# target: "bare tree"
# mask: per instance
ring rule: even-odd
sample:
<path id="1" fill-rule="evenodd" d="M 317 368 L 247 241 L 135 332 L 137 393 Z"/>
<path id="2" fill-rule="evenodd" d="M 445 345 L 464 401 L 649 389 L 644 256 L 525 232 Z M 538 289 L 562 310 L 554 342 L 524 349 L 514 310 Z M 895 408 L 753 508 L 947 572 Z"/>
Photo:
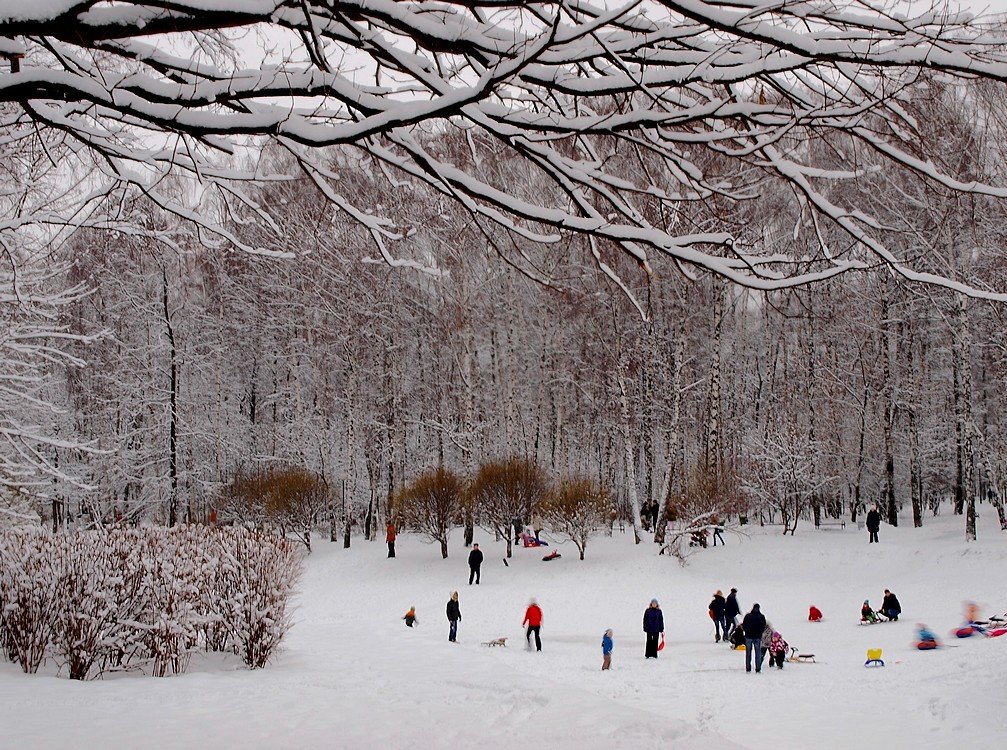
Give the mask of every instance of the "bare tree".
<path id="1" fill-rule="evenodd" d="M 393 499 L 390 514 L 398 518 L 404 527 L 419 531 L 440 544 L 442 558 L 448 558 L 448 540 L 451 528 L 461 518 L 461 499 L 464 487 L 458 476 L 440 466 L 435 470 L 422 474 L 399 491 Z"/>
<path id="2" fill-rule="evenodd" d="M 605 490 L 590 480 L 573 478 L 561 480 L 544 498 L 539 511 L 549 525 L 551 530 L 566 535 L 573 541 L 579 552 L 580 560 L 584 559 L 586 547 L 590 538 L 606 526 L 608 513 L 611 506 L 611 498 Z"/>
<path id="3" fill-rule="evenodd" d="M 545 497 L 548 487 L 545 475 L 537 465 L 526 459 L 513 458 L 503 461 L 482 464 L 467 490 L 474 498 L 482 523 L 498 535 L 506 539 L 506 557 L 512 557 L 512 533 L 514 521 L 527 521 Z"/>

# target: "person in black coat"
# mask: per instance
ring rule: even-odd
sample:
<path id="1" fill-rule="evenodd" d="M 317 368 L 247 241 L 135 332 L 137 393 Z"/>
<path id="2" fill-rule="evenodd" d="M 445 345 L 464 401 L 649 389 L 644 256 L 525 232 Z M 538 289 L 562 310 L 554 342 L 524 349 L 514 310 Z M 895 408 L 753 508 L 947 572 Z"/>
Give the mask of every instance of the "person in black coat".
<path id="1" fill-rule="evenodd" d="M 457 630 L 458 623 L 461 619 L 459 600 L 459 596 L 457 591 L 451 593 L 451 596 L 446 607 L 446 612 L 449 623 L 449 642 L 456 642 Z"/>
<path id="2" fill-rule="evenodd" d="M 869 532 L 869 543 L 879 543 L 878 534 L 880 527 L 880 514 L 876 506 L 872 506 L 866 517 L 866 526 Z"/>
<path id="3" fill-rule="evenodd" d="M 728 633 L 728 629 L 726 617 L 726 602 L 722 593 L 719 589 L 715 593 L 709 607 L 709 611 L 715 625 L 715 642 L 720 642 L 722 633 L 726 640 Z"/>
<path id="4" fill-rule="evenodd" d="M 893 621 L 897 621 L 901 611 L 901 605 L 895 594 L 886 589 L 884 591 L 884 597 L 881 609 L 881 613 Z"/>
<path id="5" fill-rule="evenodd" d="M 645 658 L 658 658 L 658 645 L 659 637 L 664 631 L 663 612 L 660 610 L 657 599 L 652 599 L 649 606 L 645 611 L 643 619 L 643 629 L 646 634 L 646 643 Z"/>
<path id="6" fill-rule="evenodd" d="M 468 559 L 468 563 L 470 568 L 469 585 L 473 584 L 473 578 L 478 586 L 480 579 L 480 569 L 484 558 L 483 553 L 479 548 L 479 543 L 473 543 Z"/>
<path id="7" fill-rule="evenodd" d="M 767 625 L 765 616 L 761 613 L 759 604 L 755 603 L 751 611 L 745 616 L 742 624 L 745 635 L 746 659 L 746 672 L 752 672 L 752 652 L 755 651 L 755 672 L 760 674 L 764 656 L 761 643 L 763 634 Z"/>
<path id="8" fill-rule="evenodd" d="M 725 608 L 725 617 L 729 630 L 733 630 L 738 624 L 738 618 L 741 612 L 740 606 L 737 600 L 737 588 L 732 588 L 726 599 Z"/>

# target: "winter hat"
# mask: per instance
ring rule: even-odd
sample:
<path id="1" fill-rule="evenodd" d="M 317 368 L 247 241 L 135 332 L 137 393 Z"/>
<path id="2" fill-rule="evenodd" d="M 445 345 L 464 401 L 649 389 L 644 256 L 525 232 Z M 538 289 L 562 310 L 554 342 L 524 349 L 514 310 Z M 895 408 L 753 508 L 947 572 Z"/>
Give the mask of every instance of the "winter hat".
<path id="1" fill-rule="evenodd" d="M 737 589 L 735 588 L 733 588 L 729 591 L 733 594 L 737 593 Z"/>
<path id="2" fill-rule="evenodd" d="M 655 598 L 651 600 L 650 604 L 653 605 L 659 606 L 658 600 Z"/>

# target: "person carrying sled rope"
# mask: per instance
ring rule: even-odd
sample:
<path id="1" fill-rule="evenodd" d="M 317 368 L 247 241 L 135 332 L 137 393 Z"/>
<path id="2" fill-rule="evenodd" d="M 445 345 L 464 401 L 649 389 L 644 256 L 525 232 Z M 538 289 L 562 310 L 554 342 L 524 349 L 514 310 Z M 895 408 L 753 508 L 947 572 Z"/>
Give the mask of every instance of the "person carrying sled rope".
<path id="1" fill-rule="evenodd" d="M 764 656 L 762 649 L 762 637 L 767 625 L 766 617 L 760 612 L 760 605 L 756 603 L 742 621 L 742 625 L 745 635 L 746 659 L 746 672 L 752 672 L 752 657 L 754 652 L 756 673 L 760 673 Z"/>
<path id="2" fill-rule="evenodd" d="M 715 626 L 715 642 L 720 642 L 722 637 L 726 640 L 728 635 L 728 628 L 726 616 L 726 601 L 721 591 L 717 589 L 709 606 L 709 612 Z"/>
<path id="3" fill-rule="evenodd" d="M 885 588 L 883 602 L 880 612 L 891 621 L 897 621 L 902 610 L 899 601 L 894 593 Z"/>
<path id="4" fill-rule="evenodd" d="M 416 615 L 415 606 L 412 606 L 402 618 L 405 622 L 406 626 L 412 628 L 416 623 L 418 626 L 418 619 Z"/>
<path id="5" fill-rule="evenodd" d="M 602 646 L 603 662 L 601 667 L 602 671 L 609 670 L 611 666 L 611 659 L 613 648 L 613 633 L 612 629 L 607 629 L 603 635 L 601 646 Z"/>
<path id="6" fill-rule="evenodd" d="M 458 591 L 453 591 L 446 606 L 446 613 L 449 624 L 449 636 L 448 640 L 451 642 L 456 642 L 457 631 L 458 623 L 461 619 Z"/>
<path id="7" fill-rule="evenodd" d="M 643 616 L 643 629 L 646 634 L 646 639 L 645 658 L 658 658 L 658 649 L 659 637 L 664 631 L 664 625 L 663 614 L 659 606 L 657 599 L 652 599 Z"/>
<path id="8" fill-rule="evenodd" d="M 468 563 L 470 570 L 469 585 L 472 585 L 474 579 L 477 586 L 480 581 L 480 570 L 484 557 L 483 553 L 480 549 L 478 543 L 474 543 L 468 557 Z"/>
<path id="9" fill-rule="evenodd" d="M 531 647 L 531 637 L 533 633 L 535 637 L 536 649 L 539 653 L 542 649 L 540 634 L 540 630 L 543 618 L 542 611 L 534 598 L 531 599 L 523 620 L 522 625 L 527 626 L 526 637 L 526 641 L 529 651 Z"/>

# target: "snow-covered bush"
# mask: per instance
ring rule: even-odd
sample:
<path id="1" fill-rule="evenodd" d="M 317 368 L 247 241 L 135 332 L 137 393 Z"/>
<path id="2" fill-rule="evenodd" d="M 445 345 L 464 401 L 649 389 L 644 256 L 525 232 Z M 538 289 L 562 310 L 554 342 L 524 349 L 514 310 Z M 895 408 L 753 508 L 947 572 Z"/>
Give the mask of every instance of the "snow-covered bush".
<path id="1" fill-rule="evenodd" d="M 190 526 L 170 530 L 117 528 L 53 535 L 37 532 L 0 532 L 0 645 L 6 657 L 20 664 L 24 672 L 34 672 L 49 653 L 72 679 L 85 679 L 110 667 L 146 662 L 154 676 L 184 673 L 193 651 L 201 646 L 214 651 L 234 650 L 252 667 L 264 666 L 290 627 L 287 605 L 301 571 L 300 554 L 293 543 L 273 536 L 235 529 Z"/>
<path id="2" fill-rule="evenodd" d="M 0 616 L 7 656 L 18 663 L 25 673 L 35 673 L 43 660 L 46 650 L 52 639 L 59 584 L 59 557 L 57 547 L 52 538 L 24 531 L 9 531 L 3 533 L 0 543 Z"/>
<path id="3" fill-rule="evenodd" d="M 248 667 L 263 668 L 290 627 L 288 602 L 301 573 L 302 565 L 300 556 L 288 541 L 265 533 L 243 532 L 232 534 L 228 544 L 224 546 L 221 564 L 227 595 L 220 602 L 225 623 L 231 634 L 236 650 Z"/>

